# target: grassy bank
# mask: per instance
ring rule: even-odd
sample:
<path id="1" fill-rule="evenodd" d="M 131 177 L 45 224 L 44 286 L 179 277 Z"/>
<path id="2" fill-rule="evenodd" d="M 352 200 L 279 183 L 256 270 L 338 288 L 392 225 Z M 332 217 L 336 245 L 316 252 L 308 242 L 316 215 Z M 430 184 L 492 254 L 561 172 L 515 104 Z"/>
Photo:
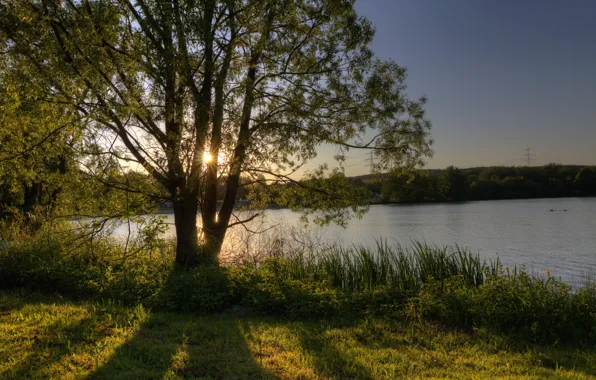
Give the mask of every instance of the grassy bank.
<path id="1" fill-rule="evenodd" d="M 141 307 L 122 307 L 113 303 L 71 302 L 48 296 L 37 296 L 15 291 L 2 291 L 0 295 L 0 379 L 43 378 L 73 379 L 87 377 L 98 379 L 219 378 L 265 378 L 308 379 L 341 378 L 376 379 L 444 377 L 461 378 L 513 377 L 526 378 L 589 378 L 596 374 L 596 351 L 591 349 L 565 348 L 520 343 L 480 330 L 454 330 L 432 323 L 381 318 L 372 318 L 343 323 L 326 320 L 293 321 L 282 318 L 244 313 L 239 309 L 206 316 L 185 313 L 151 312 Z"/>
<path id="2" fill-rule="evenodd" d="M 333 247 L 323 252 L 278 249 L 258 262 L 244 263 L 226 267 L 202 267 L 186 270 L 173 266 L 173 252 L 166 246 L 156 250 L 144 244 L 128 254 L 108 240 L 95 241 L 92 246 L 84 240 L 51 234 L 24 239 L 0 250 L 0 289 L 24 288 L 32 292 L 55 294 L 81 301 L 109 301 L 132 307 L 140 307 L 163 312 L 215 313 L 233 307 L 247 308 L 274 317 L 313 321 L 346 318 L 357 320 L 378 317 L 439 323 L 449 328 L 483 329 L 524 342 L 579 347 L 596 346 L 596 286 L 587 284 L 583 289 L 574 289 L 549 274 L 535 275 L 519 270 L 502 268 L 498 262 L 487 263 L 463 249 L 440 248 L 419 244 L 406 248 L 381 244 L 371 249 Z"/>

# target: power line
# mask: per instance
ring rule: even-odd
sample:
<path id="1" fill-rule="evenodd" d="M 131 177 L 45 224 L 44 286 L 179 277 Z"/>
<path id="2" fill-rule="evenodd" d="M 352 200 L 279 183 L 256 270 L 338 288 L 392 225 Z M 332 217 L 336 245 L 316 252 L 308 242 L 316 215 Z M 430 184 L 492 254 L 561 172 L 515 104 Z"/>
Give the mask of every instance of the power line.
<path id="1" fill-rule="evenodd" d="M 524 156 L 528 167 L 532 166 L 531 165 L 531 161 L 534 159 L 532 157 L 536 155 L 530 152 L 532 151 L 528 146 L 525 150 Z"/>
<path id="2" fill-rule="evenodd" d="M 360 161 L 364 158 L 361 157 L 349 156 L 343 156 L 343 158 L 345 161 L 340 165 L 345 168 L 360 166 L 368 166 L 368 164 L 364 164 Z M 347 164 L 346 166 L 345 162 L 347 162 L 351 160 L 358 160 L 358 163 Z M 365 159 L 365 161 L 368 161 L 368 159 Z"/>
<path id="3" fill-rule="evenodd" d="M 365 161 L 367 161 L 370 168 L 370 174 L 374 174 L 374 153 L 371 149 L 370 154 L 370 158 L 366 158 Z"/>

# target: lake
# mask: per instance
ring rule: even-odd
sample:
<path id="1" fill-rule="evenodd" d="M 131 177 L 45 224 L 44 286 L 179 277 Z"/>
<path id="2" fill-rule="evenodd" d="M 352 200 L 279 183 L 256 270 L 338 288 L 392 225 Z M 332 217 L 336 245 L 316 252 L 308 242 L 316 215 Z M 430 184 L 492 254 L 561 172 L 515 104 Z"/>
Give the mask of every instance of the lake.
<path id="1" fill-rule="evenodd" d="M 360 220 L 352 219 L 345 230 L 338 226 L 329 226 L 322 229 L 310 228 L 311 241 L 338 242 L 344 245 L 356 244 L 373 245 L 380 239 L 407 245 L 416 240 L 439 246 L 458 244 L 485 258 L 494 258 L 498 256 L 503 264 L 508 267 L 525 264 L 528 269 L 539 272 L 546 270 L 568 282 L 577 283 L 587 276 L 596 275 L 596 198 L 562 198 L 550 199 L 483 201 L 452 204 L 393 205 L 376 205 Z M 267 210 L 264 220 L 252 222 L 251 227 L 255 229 L 263 229 L 272 225 L 283 224 L 287 227 L 299 224 L 299 214 L 285 210 Z M 237 225 L 230 235 L 230 241 L 244 241 L 246 232 Z M 273 231 L 269 231 L 250 241 L 255 244 Z M 164 217 L 166 222 L 173 223 L 173 215 L 167 213 Z M 173 225 L 169 226 L 168 234 L 174 234 Z M 122 234 L 125 228 L 120 228 L 118 234 Z"/>

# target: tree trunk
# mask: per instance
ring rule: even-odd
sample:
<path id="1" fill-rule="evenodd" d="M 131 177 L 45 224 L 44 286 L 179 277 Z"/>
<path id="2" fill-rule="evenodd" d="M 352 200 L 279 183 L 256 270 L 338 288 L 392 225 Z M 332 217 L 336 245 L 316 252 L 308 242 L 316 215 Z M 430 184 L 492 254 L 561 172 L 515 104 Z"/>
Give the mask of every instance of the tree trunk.
<path id="1" fill-rule="evenodd" d="M 38 231 L 41 227 L 41 223 L 39 219 L 35 218 L 34 211 L 35 213 L 37 206 L 41 205 L 41 198 L 42 194 L 43 186 L 40 182 L 35 182 L 30 185 L 25 185 L 24 190 L 24 200 L 22 208 L 22 213 L 24 220 L 26 230 L 30 233 L 34 233 Z"/>
<path id="2" fill-rule="evenodd" d="M 217 265 L 219 264 L 219 255 L 221 251 L 225 235 L 227 229 L 227 225 L 223 226 L 216 224 L 204 229 L 204 243 L 201 251 L 202 261 Z"/>
<path id="3" fill-rule="evenodd" d="M 199 254 L 198 234 L 197 223 L 197 212 L 198 204 L 197 200 L 188 196 L 184 196 L 179 199 L 174 199 L 173 204 L 176 234 L 176 256 L 175 260 L 177 264 L 186 267 L 190 267 L 198 264 Z"/>

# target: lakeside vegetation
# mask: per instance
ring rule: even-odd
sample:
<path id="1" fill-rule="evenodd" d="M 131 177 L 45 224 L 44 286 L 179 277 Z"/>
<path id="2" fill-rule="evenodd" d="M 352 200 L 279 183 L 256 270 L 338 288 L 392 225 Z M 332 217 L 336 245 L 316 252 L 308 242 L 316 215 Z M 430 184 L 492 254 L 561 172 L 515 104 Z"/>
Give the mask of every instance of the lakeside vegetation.
<path id="1" fill-rule="evenodd" d="M 175 267 L 173 245 L 162 241 L 145 242 L 134 255 L 126 255 L 121 246 L 104 239 L 91 243 L 70 232 L 47 234 L 41 233 L 0 248 L 0 376 L 4 378 L 77 378 L 87 376 L 109 379 L 186 378 L 358 378 L 507 376 L 588 378 L 596 373 L 596 286 L 588 283 L 575 291 L 548 273 L 533 275 L 521 269 L 503 269 L 498 262 L 484 262 L 464 249 L 440 248 L 417 244 L 407 248 L 382 244 L 373 249 L 336 247 L 321 253 L 281 249 L 257 262 L 241 262 L 225 267 L 202 266 L 188 270 Z"/>
<path id="2" fill-rule="evenodd" d="M 596 287 L 588 281 L 579 288 L 573 289 L 549 273 L 533 274 L 521 268 L 503 268 L 498 261 L 485 262 L 465 249 L 432 247 L 424 244 L 416 244 L 407 248 L 379 243 L 376 248 L 331 246 L 320 252 L 278 246 L 256 261 L 248 258 L 226 266 L 202 266 L 192 269 L 176 268 L 173 244 L 159 240 L 130 243 L 126 252 L 123 245 L 106 239 L 87 241 L 75 233 L 53 231 L 20 240 L 0 248 L 0 287 L 6 289 L 19 288 L 60 294 L 74 299 L 111 300 L 132 306 L 142 304 L 147 307 L 169 311 L 215 312 L 236 305 L 292 318 L 327 318 L 348 314 L 356 318 L 370 314 L 410 313 L 417 318 L 435 320 L 450 326 L 473 328 L 486 328 L 536 342 L 586 344 L 596 344 Z"/>

